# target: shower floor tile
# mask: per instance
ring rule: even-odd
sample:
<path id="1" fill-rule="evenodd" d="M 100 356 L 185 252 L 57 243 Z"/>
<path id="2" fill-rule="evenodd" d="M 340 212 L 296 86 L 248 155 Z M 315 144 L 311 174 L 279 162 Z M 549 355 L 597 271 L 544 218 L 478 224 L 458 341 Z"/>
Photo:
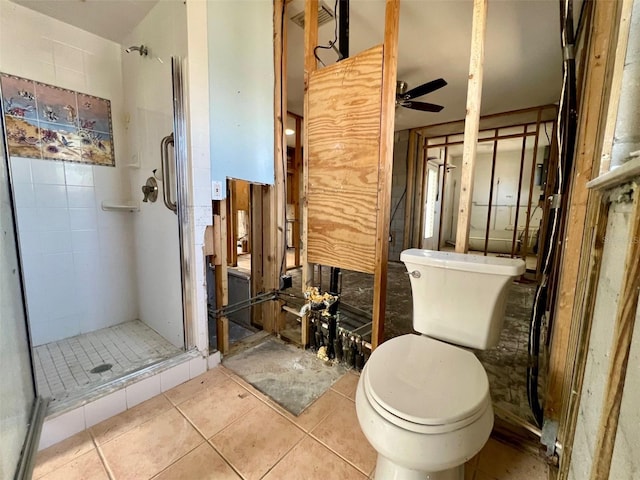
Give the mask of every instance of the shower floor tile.
<path id="1" fill-rule="evenodd" d="M 177 348 L 138 319 L 99 330 L 38 346 L 34 348 L 34 358 L 37 386 L 41 396 L 51 398 L 53 403 L 62 401 L 73 395 L 77 395 L 109 381 L 159 361 L 181 353 L 181 349 Z M 98 366 L 97 372 L 91 372 Z M 100 372 L 100 367 L 107 369 Z"/>

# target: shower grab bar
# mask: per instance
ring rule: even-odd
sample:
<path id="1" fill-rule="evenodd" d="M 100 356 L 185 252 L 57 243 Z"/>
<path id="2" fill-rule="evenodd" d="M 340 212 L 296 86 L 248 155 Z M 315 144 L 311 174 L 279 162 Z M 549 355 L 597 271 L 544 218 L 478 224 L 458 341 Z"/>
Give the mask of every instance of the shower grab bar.
<path id="1" fill-rule="evenodd" d="M 170 180 L 171 173 L 169 159 L 169 145 L 175 146 L 173 132 L 169 135 L 164 137 L 161 141 L 161 161 L 162 171 L 163 193 L 163 200 L 166 207 L 177 214 L 177 207 L 176 202 L 171 201 L 171 193 L 172 183 Z"/>

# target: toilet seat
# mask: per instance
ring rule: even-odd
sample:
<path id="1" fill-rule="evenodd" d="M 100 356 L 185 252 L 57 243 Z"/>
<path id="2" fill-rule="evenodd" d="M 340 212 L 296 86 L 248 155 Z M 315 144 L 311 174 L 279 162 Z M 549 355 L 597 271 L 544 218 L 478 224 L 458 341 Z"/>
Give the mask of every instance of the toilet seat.
<path id="1" fill-rule="evenodd" d="M 428 434 L 450 432 L 464 427 L 476 421 L 490 405 L 489 385 L 485 370 L 473 353 L 428 337 L 410 334 L 391 339 L 376 349 L 365 366 L 362 375 L 363 390 L 372 407 L 388 421 L 408 430 Z"/>

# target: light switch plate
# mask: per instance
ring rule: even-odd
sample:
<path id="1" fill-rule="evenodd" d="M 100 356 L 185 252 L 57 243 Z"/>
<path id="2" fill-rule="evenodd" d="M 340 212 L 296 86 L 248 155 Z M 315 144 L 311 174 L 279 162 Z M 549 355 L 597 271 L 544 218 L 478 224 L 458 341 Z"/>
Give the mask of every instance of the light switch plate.
<path id="1" fill-rule="evenodd" d="M 222 192 L 222 183 L 219 181 L 213 181 L 211 182 L 212 188 L 212 199 L 215 200 L 221 200 L 223 199 Z"/>

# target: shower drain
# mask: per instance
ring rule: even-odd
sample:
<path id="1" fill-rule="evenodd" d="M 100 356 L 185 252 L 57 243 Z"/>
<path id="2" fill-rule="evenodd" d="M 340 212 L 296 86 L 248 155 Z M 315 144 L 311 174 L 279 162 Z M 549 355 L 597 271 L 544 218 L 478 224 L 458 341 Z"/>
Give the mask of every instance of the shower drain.
<path id="1" fill-rule="evenodd" d="M 106 363 L 97 366 L 90 370 L 90 373 L 102 373 L 112 369 L 112 364 Z"/>

